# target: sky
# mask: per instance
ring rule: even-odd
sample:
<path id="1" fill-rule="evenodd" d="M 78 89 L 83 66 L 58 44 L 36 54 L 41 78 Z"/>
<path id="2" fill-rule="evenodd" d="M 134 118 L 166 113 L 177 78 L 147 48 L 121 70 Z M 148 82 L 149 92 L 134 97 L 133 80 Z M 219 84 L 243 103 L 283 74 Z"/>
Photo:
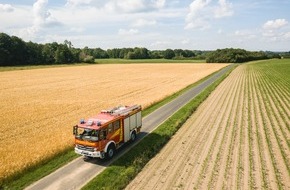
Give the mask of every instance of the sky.
<path id="1" fill-rule="evenodd" d="M 131 47 L 144 47 L 151 50 L 180 49 L 201 50 L 212 50 L 226 48 L 240 48 L 252 51 L 290 51 L 290 0 L 20 0 L 0 0 L 0 31 L 12 36 L 18 36 L 24 40 L 39 43 L 48 43 L 55 42 L 62 43 L 66 40 L 70 41 L 74 47 L 81 48 L 88 47 L 105 49 Z"/>

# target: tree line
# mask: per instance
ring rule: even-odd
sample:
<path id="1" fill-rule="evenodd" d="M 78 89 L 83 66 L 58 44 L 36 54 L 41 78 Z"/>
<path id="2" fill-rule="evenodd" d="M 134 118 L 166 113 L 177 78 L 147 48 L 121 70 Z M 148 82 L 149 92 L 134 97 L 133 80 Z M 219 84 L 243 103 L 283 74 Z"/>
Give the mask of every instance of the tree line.
<path id="1" fill-rule="evenodd" d="M 58 43 L 56 42 L 43 44 L 39 44 L 31 42 L 24 42 L 21 38 L 14 36 L 10 36 L 4 33 L 0 33 L 0 66 L 25 65 L 57 64 L 66 64 L 82 62 L 90 63 L 94 63 L 95 59 L 113 58 L 130 59 L 177 59 L 205 59 L 204 53 L 206 52 L 194 50 L 195 51 L 178 49 L 155 50 L 151 51 L 145 48 L 136 47 L 134 48 L 116 48 L 105 50 L 98 48 L 90 48 L 86 47 L 82 48 L 75 48 L 70 41 L 65 40 L 64 43 Z"/>
<path id="2" fill-rule="evenodd" d="M 82 48 L 75 48 L 70 41 L 66 40 L 62 43 L 53 42 L 53 43 L 40 44 L 31 42 L 24 42 L 21 38 L 14 36 L 10 36 L 4 33 L 0 33 L 0 66 L 27 65 L 56 64 L 69 64 L 83 62 L 90 63 L 94 63 L 96 59 L 114 58 L 127 59 L 206 59 L 206 62 L 212 62 L 235 63 L 239 63 L 253 60 L 273 58 L 278 58 L 281 54 L 270 52 L 252 52 L 241 49 L 235 49 L 231 48 L 223 49 L 219 49 L 215 51 L 187 50 L 179 49 L 153 50 L 149 50 L 143 47 L 127 48 L 116 48 L 104 50 L 100 48 L 90 48 L 86 47 Z M 284 57 L 287 57 L 287 53 Z"/>
<path id="3" fill-rule="evenodd" d="M 271 52 L 257 51 L 247 51 L 243 49 L 225 48 L 227 49 L 218 49 L 209 53 L 206 58 L 206 62 L 209 63 L 241 63 L 250 61 L 266 59 L 275 58 L 281 58 L 281 55 L 278 53 Z"/>

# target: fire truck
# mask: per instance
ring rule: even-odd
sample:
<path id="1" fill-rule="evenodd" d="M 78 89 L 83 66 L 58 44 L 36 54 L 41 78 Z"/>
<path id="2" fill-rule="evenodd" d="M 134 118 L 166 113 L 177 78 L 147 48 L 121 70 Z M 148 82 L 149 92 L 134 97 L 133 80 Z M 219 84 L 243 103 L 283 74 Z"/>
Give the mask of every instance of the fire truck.
<path id="1" fill-rule="evenodd" d="M 134 105 L 132 106 L 120 106 L 107 110 L 103 110 L 98 114 L 85 120 L 81 119 L 79 123 L 73 127 L 73 132 L 75 139 L 75 152 L 88 158 L 92 158 L 111 159 L 114 155 L 116 150 L 127 142 L 136 140 L 136 135 L 140 132 L 142 124 L 141 111 L 142 109 L 140 105 Z"/>

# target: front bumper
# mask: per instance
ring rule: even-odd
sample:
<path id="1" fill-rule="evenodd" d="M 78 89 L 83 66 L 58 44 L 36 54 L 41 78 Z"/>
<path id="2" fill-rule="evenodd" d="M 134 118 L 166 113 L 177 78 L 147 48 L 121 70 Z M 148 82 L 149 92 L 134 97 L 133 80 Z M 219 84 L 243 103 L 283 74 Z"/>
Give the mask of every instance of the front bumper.
<path id="1" fill-rule="evenodd" d="M 82 150 L 75 147 L 75 152 L 78 154 L 85 156 L 96 158 L 104 158 L 104 154 L 102 152 L 98 151 L 90 152 L 92 151 Z"/>

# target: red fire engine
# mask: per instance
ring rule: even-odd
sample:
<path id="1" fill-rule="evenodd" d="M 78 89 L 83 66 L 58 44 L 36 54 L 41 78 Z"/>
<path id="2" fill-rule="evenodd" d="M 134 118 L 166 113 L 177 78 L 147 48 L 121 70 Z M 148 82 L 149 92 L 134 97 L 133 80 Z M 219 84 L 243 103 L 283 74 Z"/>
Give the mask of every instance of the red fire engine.
<path id="1" fill-rule="evenodd" d="M 79 124 L 73 127 L 73 133 L 75 137 L 75 152 L 82 155 L 87 157 L 100 158 L 102 159 L 107 158 L 109 159 L 113 157 L 116 149 L 120 148 L 123 144 L 129 141 L 134 141 L 136 138 L 136 136 L 140 131 L 142 124 L 141 111 L 142 109 L 140 105 L 135 105 L 133 106 L 121 106 L 106 110 L 102 110 L 99 114 L 86 120 L 82 119 Z"/>

